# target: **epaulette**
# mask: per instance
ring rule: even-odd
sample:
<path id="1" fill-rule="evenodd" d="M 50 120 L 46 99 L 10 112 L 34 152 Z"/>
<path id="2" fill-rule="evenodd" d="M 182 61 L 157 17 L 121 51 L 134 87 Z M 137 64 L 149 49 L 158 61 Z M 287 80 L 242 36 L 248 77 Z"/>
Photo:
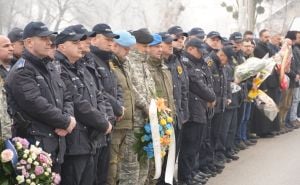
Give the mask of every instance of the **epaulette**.
<path id="1" fill-rule="evenodd" d="M 20 58 L 16 63 L 15 65 L 17 69 L 19 69 L 24 68 L 25 64 L 25 60 L 26 61 L 24 58 Z"/>

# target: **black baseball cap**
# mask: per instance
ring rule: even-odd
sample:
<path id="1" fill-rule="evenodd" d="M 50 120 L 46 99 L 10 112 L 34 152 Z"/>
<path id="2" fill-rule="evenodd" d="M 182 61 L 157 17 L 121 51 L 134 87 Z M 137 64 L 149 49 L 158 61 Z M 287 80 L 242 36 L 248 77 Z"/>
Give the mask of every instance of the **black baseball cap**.
<path id="1" fill-rule="evenodd" d="M 148 44 L 152 42 L 154 40 L 150 32 L 147 28 L 142 28 L 135 31 L 132 31 L 131 34 L 136 38 L 136 42 L 142 44 Z"/>
<path id="2" fill-rule="evenodd" d="M 107 37 L 112 38 L 118 39 L 119 37 L 119 35 L 113 33 L 110 26 L 106 24 L 100 23 L 102 24 L 98 24 L 93 27 L 92 31 L 93 31 L 97 34 L 102 34 Z"/>
<path id="3" fill-rule="evenodd" d="M 64 29 L 63 31 L 59 33 L 55 39 L 55 44 L 57 45 L 62 44 L 67 41 L 81 41 L 86 39 L 88 37 L 84 34 L 78 34 L 74 31 L 68 27 L 69 28 Z"/>
<path id="4" fill-rule="evenodd" d="M 220 34 L 220 33 L 216 31 L 212 31 L 207 34 L 207 38 L 212 38 L 217 37 L 221 40 L 223 40 L 223 39 Z"/>
<path id="5" fill-rule="evenodd" d="M 161 33 L 157 33 L 162 37 L 162 41 L 166 43 L 172 43 L 173 40 L 174 42 L 174 39 L 169 33 L 165 32 L 159 32 Z"/>
<path id="6" fill-rule="evenodd" d="M 192 39 L 188 40 L 185 46 L 185 48 L 191 47 L 195 47 L 202 51 L 205 51 L 206 49 L 204 42 L 203 43 L 200 39 L 196 38 L 190 38 Z"/>
<path id="7" fill-rule="evenodd" d="M 172 26 L 174 27 L 170 27 L 167 32 L 170 34 L 173 34 L 177 36 L 182 35 L 186 37 L 189 35 L 185 32 L 183 30 L 180 26 Z"/>
<path id="8" fill-rule="evenodd" d="M 226 46 L 221 49 L 230 60 L 234 55 L 233 47 L 229 45 L 227 46 Z"/>
<path id="9" fill-rule="evenodd" d="M 19 41 L 22 41 L 23 39 L 23 29 L 15 27 L 16 28 L 14 28 L 8 33 L 8 37 L 12 43 Z"/>
<path id="10" fill-rule="evenodd" d="M 25 26 L 23 34 L 23 39 L 25 39 L 36 36 L 40 37 L 49 36 L 53 34 L 57 34 L 57 32 L 49 31 L 48 27 L 43 23 L 41 22 L 31 22 Z"/>
<path id="11" fill-rule="evenodd" d="M 73 25 L 66 28 L 66 29 L 70 29 L 74 31 L 75 33 L 79 34 L 83 34 L 87 36 L 88 37 L 94 37 L 96 36 L 96 32 L 92 31 L 88 31 L 83 25 L 79 24 L 75 25 Z"/>
<path id="12" fill-rule="evenodd" d="M 196 28 L 192 28 L 188 33 L 189 36 L 195 36 L 202 39 L 205 37 L 205 33 L 203 29 L 198 27 L 194 27 Z"/>
<path id="13" fill-rule="evenodd" d="M 242 34 L 239 32 L 235 32 L 231 34 L 229 38 L 230 41 L 234 41 L 234 42 L 238 43 L 242 42 L 243 38 Z"/>

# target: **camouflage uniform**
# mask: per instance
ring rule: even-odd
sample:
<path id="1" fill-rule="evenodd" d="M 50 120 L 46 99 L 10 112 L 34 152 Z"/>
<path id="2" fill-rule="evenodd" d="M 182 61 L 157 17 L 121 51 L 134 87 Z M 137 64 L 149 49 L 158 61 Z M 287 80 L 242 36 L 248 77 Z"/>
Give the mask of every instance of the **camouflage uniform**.
<path id="1" fill-rule="evenodd" d="M 155 82 L 156 93 L 158 98 L 163 98 L 166 100 L 166 104 L 172 111 L 172 117 L 174 118 L 176 113 L 175 104 L 173 94 L 173 85 L 171 72 L 169 71 L 167 66 L 165 64 L 164 65 L 162 60 L 150 57 L 147 61 L 148 65 L 149 65 L 149 69 L 153 78 Z M 155 180 L 153 179 L 155 171 L 155 165 L 153 159 L 150 163 L 149 172 L 147 181 L 146 185 L 155 185 L 159 182 L 164 181 L 164 170 L 162 170 L 161 178 L 159 180 Z M 165 161 L 163 161 L 163 169 L 165 169 L 166 161 L 167 157 L 165 157 Z"/>
<path id="2" fill-rule="evenodd" d="M 11 138 L 11 128 L 12 122 L 7 112 L 6 93 L 4 87 L 4 81 L 1 77 L 0 80 L 0 138 L 5 139 Z"/>
<path id="3" fill-rule="evenodd" d="M 155 97 L 155 83 L 150 73 L 148 65 L 146 63 L 147 55 L 139 52 L 135 50 L 131 50 L 129 54 L 129 61 L 126 66 L 124 66 L 125 71 L 129 74 L 133 85 L 135 100 L 135 107 L 134 118 L 133 131 L 128 133 L 124 141 L 125 144 L 122 146 L 126 146 L 122 153 L 126 156 L 121 164 L 120 168 L 119 177 L 119 184 L 130 185 L 144 185 L 148 175 L 149 168 L 149 164 L 148 160 L 144 165 L 139 163 L 137 154 L 133 150 L 133 146 L 136 141 L 134 134 L 135 132 L 139 132 L 144 125 L 148 116 L 148 109 L 151 99 Z"/>

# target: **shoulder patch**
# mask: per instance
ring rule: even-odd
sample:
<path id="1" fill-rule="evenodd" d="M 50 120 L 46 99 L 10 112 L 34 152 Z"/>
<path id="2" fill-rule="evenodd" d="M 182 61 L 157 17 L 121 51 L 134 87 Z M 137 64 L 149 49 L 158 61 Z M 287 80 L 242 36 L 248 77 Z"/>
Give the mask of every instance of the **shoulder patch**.
<path id="1" fill-rule="evenodd" d="M 188 62 L 189 60 L 187 57 L 183 56 L 181 58 L 183 62 Z"/>
<path id="2" fill-rule="evenodd" d="M 25 59 L 21 58 L 16 62 L 16 64 L 15 65 L 17 69 L 23 68 L 25 65 Z"/>

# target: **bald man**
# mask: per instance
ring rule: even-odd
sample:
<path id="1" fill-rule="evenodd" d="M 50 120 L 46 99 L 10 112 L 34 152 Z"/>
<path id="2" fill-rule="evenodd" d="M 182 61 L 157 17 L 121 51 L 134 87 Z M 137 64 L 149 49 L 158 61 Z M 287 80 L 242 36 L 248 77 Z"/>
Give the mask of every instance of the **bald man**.
<path id="1" fill-rule="evenodd" d="M 7 74 L 10 68 L 10 62 L 13 57 L 13 49 L 12 45 L 10 41 L 6 36 L 0 35 L 0 138 L 5 139 L 10 138 L 11 136 L 11 120 L 8 115 L 7 110 L 6 95 L 4 89 L 4 82 Z"/>
<path id="2" fill-rule="evenodd" d="M 13 47 L 9 38 L 3 35 L 0 35 L 0 76 L 4 79 L 6 78 L 7 74 L 10 69 L 10 63 L 13 58 Z"/>

